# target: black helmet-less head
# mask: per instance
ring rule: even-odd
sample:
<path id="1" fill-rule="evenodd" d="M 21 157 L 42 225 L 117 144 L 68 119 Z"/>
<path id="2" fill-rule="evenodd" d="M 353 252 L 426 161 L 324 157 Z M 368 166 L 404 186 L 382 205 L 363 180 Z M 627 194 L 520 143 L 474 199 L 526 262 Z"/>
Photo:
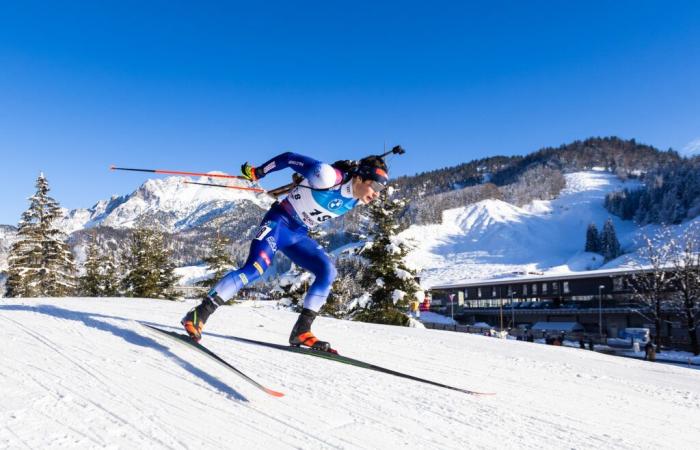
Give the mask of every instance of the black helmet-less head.
<path id="1" fill-rule="evenodd" d="M 377 191 L 379 191 L 386 187 L 389 180 L 388 172 L 388 168 L 384 160 L 380 157 L 375 155 L 376 156 L 369 156 L 360 160 L 354 174 L 365 180 L 370 180 L 374 182 L 372 187 Z"/>

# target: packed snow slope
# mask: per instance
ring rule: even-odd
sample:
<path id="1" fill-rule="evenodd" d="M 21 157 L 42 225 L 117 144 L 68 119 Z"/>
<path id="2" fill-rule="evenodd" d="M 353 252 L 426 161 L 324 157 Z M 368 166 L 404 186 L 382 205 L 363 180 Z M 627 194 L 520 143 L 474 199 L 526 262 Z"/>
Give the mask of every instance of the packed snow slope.
<path id="1" fill-rule="evenodd" d="M 567 185 L 558 198 L 551 201 L 536 201 L 521 208 L 500 200 L 490 199 L 463 207 L 444 211 L 441 224 L 413 226 L 401 233 L 400 237 L 412 240 L 417 247 L 409 256 L 408 261 L 422 270 L 420 279 L 424 287 L 455 282 L 522 275 L 532 272 L 563 273 L 601 268 L 603 262 L 600 255 L 584 252 L 586 229 L 593 222 L 601 232 L 606 219 L 612 218 L 622 249 L 629 250 L 635 246 L 635 236 L 640 230 L 632 221 L 624 221 L 610 214 L 603 206 L 606 193 L 628 187 L 638 186 L 638 182 L 623 182 L 614 175 L 603 171 L 587 171 L 565 175 Z M 604 267 L 617 267 L 617 261 L 612 261 Z"/>
<path id="2" fill-rule="evenodd" d="M 316 334 L 331 341 L 345 355 L 459 387 L 498 393 L 494 396 L 473 396 L 321 359 L 247 344 L 227 338 L 231 335 L 284 343 L 296 316 L 287 311 L 251 304 L 221 308 L 210 320 L 203 343 L 260 382 L 287 395 L 276 399 L 254 388 L 224 368 L 183 345 L 149 334 L 136 320 L 175 330 L 180 318 L 192 303 L 136 299 L 66 299 L 4 299 L 0 304 L 3 346 L 0 380 L 0 448 L 270 448 L 414 448 L 437 449 L 493 448 L 695 448 L 700 438 L 700 371 L 615 357 L 582 350 L 525 343 L 444 331 L 384 326 L 320 318 L 315 325 Z"/>

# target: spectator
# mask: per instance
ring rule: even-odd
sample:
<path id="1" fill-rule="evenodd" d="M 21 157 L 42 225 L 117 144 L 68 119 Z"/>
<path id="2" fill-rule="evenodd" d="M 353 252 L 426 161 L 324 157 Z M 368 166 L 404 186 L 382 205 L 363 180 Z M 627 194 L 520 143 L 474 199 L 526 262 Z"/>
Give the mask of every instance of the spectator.
<path id="1" fill-rule="evenodd" d="M 594 351 L 594 344 L 592 338 L 589 338 L 588 342 L 589 350 Z"/>
<path id="2" fill-rule="evenodd" d="M 585 349 L 585 343 L 583 338 L 580 338 L 579 341 L 579 345 L 580 349 Z"/>
<path id="3" fill-rule="evenodd" d="M 415 318 L 418 319 L 420 316 L 419 306 L 419 302 L 417 300 L 413 300 L 415 301 L 410 302 L 410 315 Z"/>
<path id="4" fill-rule="evenodd" d="M 644 347 L 645 351 L 645 355 L 644 360 L 647 360 L 652 362 L 655 361 L 656 357 L 656 347 L 653 343 L 653 336 L 652 336 L 649 341 Z"/>

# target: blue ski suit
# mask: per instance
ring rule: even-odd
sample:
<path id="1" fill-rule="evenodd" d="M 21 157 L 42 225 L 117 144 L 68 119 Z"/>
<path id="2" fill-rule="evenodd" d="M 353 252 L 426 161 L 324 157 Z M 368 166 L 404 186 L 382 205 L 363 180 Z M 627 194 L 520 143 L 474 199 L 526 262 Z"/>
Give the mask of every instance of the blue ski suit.
<path id="1" fill-rule="evenodd" d="M 246 262 L 240 269 L 229 272 L 213 288 L 208 295 L 215 302 L 230 300 L 240 289 L 260 278 L 272 262 L 277 251 L 281 251 L 297 265 L 315 274 L 315 280 L 311 285 L 304 300 L 304 307 L 317 313 L 326 301 L 337 272 L 330 258 L 321 246 L 308 236 L 308 230 L 332 218 L 344 214 L 357 205 L 358 201 L 353 198 L 352 181 L 346 174 L 330 165 L 305 156 L 287 152 L 268 161 L 261 166 L 263 174 L 289 168 L 302 175 L 305 179 L 300 184 L 290 191 L 285 199 L 273 205 L 264 217 L 253 241 Z"/>

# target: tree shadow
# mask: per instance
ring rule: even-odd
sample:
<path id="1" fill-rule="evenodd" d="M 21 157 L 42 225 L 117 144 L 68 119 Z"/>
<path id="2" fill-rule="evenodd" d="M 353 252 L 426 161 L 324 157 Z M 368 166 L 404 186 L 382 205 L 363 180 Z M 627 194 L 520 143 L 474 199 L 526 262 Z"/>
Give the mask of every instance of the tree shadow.
<path id="1" fill-rule="evenodd" d="M 82 322 L 85 326 L 110 333 L 124 340 L 131 345 L 153 349 L 158 351 L 190 373 L 204 381 L 215 389 L 236 400 L 248 402 L 247 398 L 217 378 L 196 367 L 186 360 L 173 353 L 168 347 L 149 337 L 140 334 L 127 328 L 123 328 L 99 319 L 113 319 L 128 322 L 132 321 L 122 317 L 73 311 L 50 305 L 38 305 L 34 306 L 22 305 L 0 305 L 0 311 L 17 311 L 38 313 L 61 319 Z"/>

